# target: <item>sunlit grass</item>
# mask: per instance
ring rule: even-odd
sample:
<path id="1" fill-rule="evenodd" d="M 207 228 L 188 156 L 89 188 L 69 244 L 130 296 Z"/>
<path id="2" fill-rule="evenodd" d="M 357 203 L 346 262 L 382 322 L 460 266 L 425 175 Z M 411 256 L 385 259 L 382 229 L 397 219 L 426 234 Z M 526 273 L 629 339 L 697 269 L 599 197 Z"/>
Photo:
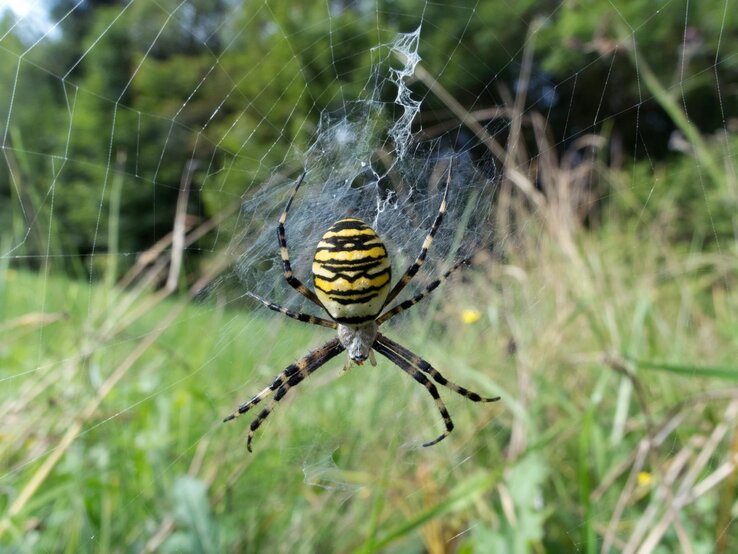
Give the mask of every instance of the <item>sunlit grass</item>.
<path id="1" fill-rule="evenodd" d="M 456 545 L 463 551 L 596 551 L 608 540 L 619 550 L 666 525 L 665 533 L 651 537 L 676 550 L 683 543 L 715 545 L 721 533 L 730 536 L 735 493 L 721 467 L 729 461 L 735 430 L 730 424 L 736 405 L 738 294 L 729 285 L 738 273 L 738 263 L 730 256 L 669 250 L 653 228 L 628 236 L 605 230 L 575 235 L 576 249 L 566 251 L 531 227 L 502 264 L 483 261 L 444 288 L 446 299 L 436 311 L 408 317 L 387 330 L 456 381 L 483 393 L 503 395 L 501 403 L 480 406 L 442 390 L 457 427 L 449 438 L 430 450 L 418 446 L 438 433 L 442 425 L 428 393 L 386 361 L 341 373 L 343 359 L 329 364 L 291 392 L 257 434 L 253 455 L 244 448 L 249 418 L 222 425 L 221 418 L 272 380 L 278 371 L 331 334 L 269 313 L 252 313 L 211 302 L 199 305 L 169 299 L 139 310 L 151 297 L 4 268 L 2 275 L 2 466 L 4 543 L 20 551 L 110 551 L 118 549 L 177 551 L 448 551 Z M 147 339 L 156 337 L 127 368 L 124 361 Z M 673 523 L 668 506 L 677 506 L 689 516 Z M 46 474 L 40 471 L 54 453 L 61 454 Z M 25 491 L 30 491 L 20 507 L 8 513 Z M 63 443 L 74 423 L 80 430 Z M 653 512 L 648 528 L 643 526 L 644 514 Z M 120 377 L 104 389 L 119 369 Z"/>

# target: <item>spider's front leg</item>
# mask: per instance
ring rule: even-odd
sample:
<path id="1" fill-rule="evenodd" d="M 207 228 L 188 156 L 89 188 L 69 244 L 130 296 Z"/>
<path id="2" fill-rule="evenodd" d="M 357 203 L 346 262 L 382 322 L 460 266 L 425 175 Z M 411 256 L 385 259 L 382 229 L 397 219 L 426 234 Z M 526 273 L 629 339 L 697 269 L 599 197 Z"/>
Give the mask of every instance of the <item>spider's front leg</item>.
<path id="1" fill-rule="evenodd" d="M 494 402 L 500 400 L 501 396 L 491 397 L 484 397 L 477 393 L 459 385 L 448 379 L 444 376 L 429 363 L 400 344 L 392 340 L 381 334 L 378 334 L 377 341 L 389 348 L 399 356 L 408 361 L 411 365 L 428 374 L 439 384 L 474 402 Z"/>
<path id="2" fill-rule="evenodd" d="M 434 440 L 423 444 L 424 447 L 433 445 L 444 439 L 452 430 L 454 426 L 450 416 L 435 386 L 426 375 L 430 375 L 437 383 L 475 402 L 495 402 L 501 397 L 484 397 L 447 379 L 426 361 L 399 344 L 378 333 L 373 348 L 407 373 L 426 388 L 433 398 L 446 426 L 446 432 Z"/>
<path id="3" fill-rule="evenodd" d="M 224 422 L 230 421 L 249 411 L 254 406 L 276 391 L 275 396 L 251 423 L 247 441 L 247 448 L 251 452 L 251 444 L 254 433 L 269 415 L 277 403 L 285 396 L 289 389 L 297 385 L 313 372 L 343 351 L 344 347 L 336 337 L 317 349 L 311 352 L 286 368 L 281 372 L 270 386 L 264 389 L 249 401 L 243 404 L 232 414 L 224 418 Z"/>
<path id="4" fill-rule="evenodd" d="M 429 393 L 433 398 L 440 413 L 443 419 L 446 431 L 433 440 L 422 444 L 423 447 L 431 446 L 439 442 L 448 436 L 454 428 L 453 422 L 435 386 L 421 371 L 414 367 L 406 360 L 388 347 L 381 341 L 378 340 L 374 343 L 373 348 L 407 373 L 427 389 Z"/>

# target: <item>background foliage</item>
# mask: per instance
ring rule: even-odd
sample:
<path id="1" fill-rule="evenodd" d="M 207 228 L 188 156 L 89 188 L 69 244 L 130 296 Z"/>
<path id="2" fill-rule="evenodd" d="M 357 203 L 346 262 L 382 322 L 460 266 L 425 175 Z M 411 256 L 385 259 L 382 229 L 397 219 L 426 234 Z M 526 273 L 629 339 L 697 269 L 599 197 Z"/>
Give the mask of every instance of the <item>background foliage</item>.
<path id="1" fill-rule="evenodd" d="M 371 47 L 394 32 L 413 30 L 418 22 L 416 0 L 350 4 L 329 17 L 321 3 L 251 2 L 235 5 L 224 0 L 188 1 L 186 20 L 164 26 L 168 14 L 179 2 L 135 2 L 122 12 L 123 2 L 86 1 L 65 19 L 65 33 L 35 47 L 15 80 L 15 60 L 28 45 L 15 33 L 4 38 L 0 97 L 8 99 L 17 84 L 10 135 L 12 164 L 22 164 L 22 199 L 7 170 L 0 174 L 0 193 L 6 200 L 0 221 L 4 228 L 25 232 L 25 224 L 11 221 L 23 200 L 41 206 L 55 159 L 42 156 L 63 151 L 71 135 L 59 181 L 65 192 L 56 200 L 55 215 L 67 231 L 60 239 L 65 253 L 89 254 L 96 228 L 107 223 L 98 216 L 108 208 L 84 200 L 98 197 L 106 166 L 82 163 L 86 159 L 119 159 L 114 168 L 122 175 L 121 250 L 142 251 L 170 230 L 182 169 L 191 157 L 201 162 L 194 182 L 202 192 L 189 210 L 205 217 L 220 209 L 224 193 L 236 198 L 283 159 L 285 144 L 308 144 L 321 111 L 341 109 L 343 99 L 359 92 L 366 77 Z M 615 11 L 610 1 L 483 3 L 475 7 L 475 16 L 434 3 L 427 5 L 420 55 L 431 74 L 444 70 L 444 87 L 468 109 L 499 105 L 516 85 L 520 70 L 519 53 L 533 24 L 541 28 L 534 42 L 535 65 L 528 92 L 528 108 L 545 111 L 562 149 L 584 132 L 608 132 L 619 161 L 646 158 L 650 167 L 675 157 L 666 147 L 677 126 L 638 77 L 624 46 L 617 46 L 626 30 L 658 80 L 682 99 L 691 124 L 708 136 L 722 131 L 738 112 L 733 96 L 717 97 L 716 79 L 728 92 L 738 73 L 736 56 L 717 54 L 735 52 L 736 34 L 722 31 L 738 24 L 731 9 L 723 13 L 707 2 L 689 5 L 688 27 L 684 28 L 685 8 L 681 2 L 668 2 L 658 13 L 659 25 L 645 25 L 654 15 L 651 1 L 628 2 Z M 426 127 L 448 114 L 432 95 L 422 109 Z M 53 5 L 54 17 L 60 18 L 78 2 L 60 0 Z M 228 175 L 211 188 L 212 170 L 227 165 Z M 26 254 L 39 254 L 45 248 L 39 240 L 26 243 Z M 64 82 L 43 67 L 71 68 Z M 98 233 L 97 252 L 106 250 L 106 232 Z M 240 77 L 234 92 L 223 101 L 223 91 L 233 88 L 233 75 Z M 690 195 L 694 187 L 680 185 L 678 194 Z M 65 118 L 71 108 L 74 115 L 71 133 Z M 114 116 L 116 129 L 112 144 L 108 139 Z M 13 19 L 7 11 L 3 28 L 10 28 Z M 241 151 L 245 138 L 250 137 L 248 152 Z M 161 144 L 168 144 L 162 159 Z M 131 82 L 132 69 L 140 68 Z"/>

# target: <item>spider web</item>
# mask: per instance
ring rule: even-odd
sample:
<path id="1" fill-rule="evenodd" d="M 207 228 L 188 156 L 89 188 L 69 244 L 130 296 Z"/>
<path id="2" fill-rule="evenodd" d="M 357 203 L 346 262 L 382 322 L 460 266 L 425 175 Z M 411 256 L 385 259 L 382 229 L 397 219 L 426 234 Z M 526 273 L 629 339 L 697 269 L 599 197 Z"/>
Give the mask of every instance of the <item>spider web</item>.
<path id="1" fill-rule="evenodd" d="M 358 368 L 337 380 L 340 362 L 317 372 L 280 405 L 256 438 L 254 458 L 247 458 L 243 441 L 248 421 L 221 427 L 220 418 L 261 389 L 288 363 L 326 339 L 325 330 L 299 329 L 245 297 L 247 290 L 299 311 L 316 309 L 284 282 L 275 227 L 295 183 L 305 174 L 285 227 L 296 276 L 311 285 L 311 258 L 321 234 L 340 217 L 360 217 L 378 232 L 389 248 L 395 278 L 414 260 L 437 213 L 446 180 L 450 179 L 449 208 L 423 269 L 405 295 L 412 295 L 462 257 L 473 257 L 472 269 L 457 276 L 389 331 L 434 363 L 456 381 L 512 399 L 504 410 L 478 416 L 441 390 L 460 429 L 489 429 L 485 440 L 502 443 L 526 414 L 513 379 L 485 373 L 488 342 L 501 358 L 520 346 L 494 333 L 507 328 L 491 299 L 510 300 L 505 283 L 535 278 L 505 259 L 525 243 L 533 212 L 567 259 L 585 260 L 573 228 L 593 227 L 617 204 L 637 213 L 637 227 L 649 228 L 674 190 L 671 204 L 723 260 L 735 252 L 735 96 L 734 5 L 728 0 L 708 8 L 689 0 L 672 0 L 638 9 L 610 1 L 599 22 L 554 24 L 571 14 L 562 3 L 526 3 L 519 11 L 506 4 L 366 1 L 308 3 L 138 0 L 94 3 L 81 0 L 58 4 L 9 2 L 0 7 L 0 140 L 4 157 L 0 167 L 0 268 L 7 276 L 0 285 L 0 312 L 14 313 L 12 296 L 25 299 L 28 315 L 1 328 L 3 443 L 3 532 L 19 549 L 53 548 L 57 537 L 84 550 L 112 550 L 110 534 L 134 549 L 167 551 L 277 548 L 296 553 L 340 533 L 352 540 L 357 517 L 369 521 L 372 512 L 354 508 L 382 488 L 406 510 L 444 499 L 438 483 L 462 483 L 445 498 L 463 510 L 473 499 L 463 484 L 490 492 L 469 468 L 500 466 L 508 456 L 468 437 L 441 451 L 437 467 L 419 447 L 440 425 L 431 401 L 415 383 L 390 371 Z M 522 525 L 511 533 L 541 542 L 544 464 L 535 452 L 506 474 L 499 514 L 512 504 Z M 665 91 L 654 85 L 649 56 L 634 54 L 676 25 L 680 32 L 678 63 Z M 472 524 L 464 518 L 451 539 L 496 552 L 511 548 L 500 529 L 481 516 Z M 310 505 L 298 536 L 270 537 L 253 505 L 261 503 L 277 529 L 292 529 L 280 493 Z M 685 160 L 680 171 L 696 184 L 683 196 L 659 178 L 660 147 Z M 549 282 L 513 304 L 532 321 L 561 290 Z M 487 320 L 490 330 L 463 344 L 455 335 L 464 313 Z M 599 169 L 603 163 L 631 169 L 629 181 L 612 193 Z M 72 513 L 86 507 L 80 536 L 67 536 L 54 515 Z M 700 110 L 712 110 L 711 144 L 690 134 Z M 589 507 L 581 527 L 616 524 L 604 505 Z M 547 55 L 534 48 L 557 28 L 569 47 Z M 136 531 L 115 529 L 109 509 L 138 514 Z M 689 92 L 709 82 L 712 106 L 690 104 Z M 665 516 L 669 542 L 678 545 L 684 530 Z M 516 42 L 504 36 L 504 20 L 529 34 Z M 625 415 L 614 414 L 614 442 L 626 434 Z M 601 398 L 611 384 L 603 378 L 591 382 L 592 397 Z M 360 450 L 363 439 L 388 445 L 385 454 Z M 617 386 L 621 407 L 636 395 L 626 382 Z M 629 99 L 614 96 L 622 79 L 635 83 Z M 554 83 L 546 64 L 574 68 Z M 86 39 L 67 52 L 64 38 L 82 32 Z M 96 492 L 62 503 L 70 488 Z M 454 338 L 459 354 L 445 353 L 445 335 Z M 635 529 L 643 544 L 664 536 Z M 719 424 L 707 443 L 722 441 Z M 134 490 L 118 485 L 119 478 L 137 483 Z M 461 22 L 448 31 L 448 13 Z M 77 281 L 67 290 L 60 274 Z M 456 99 L 446 89 L 460 81 Z M 347 516 L 317 517 L 346 509 Z M 570 523 L 573 537 L 587 533 Z M 223 367 L 241 367 L 234 378 Z M 715 453 L 713 468 L 727 459 Z M 615 41 L 604 21 L 620 33 Z M 730 272 L 717 283 L 728 288 Z M 344 552 L 360 544 L 347 539 Z"/>
<path id="2" fill-rule="evenodd" d="M 454 144 L 439 138 L 425 138 L 413 133 L 412 126 L 420 111 L 421 101 L 415 98 L 407 83 L 420 59 L 418 52 L 421 28 L 401 35 L 391 42 L 371 48 L 367 82 L 357 94 L 358 100 L 344 101 L 338 112 L 323 112 L 306 150 L 288 153 L 288 158 L 298 170 L 289 171 L 289 161 L 276 169 L 282 181 L 271 182 L 246 198 L 241 211 L 240 233 L 229 247 L 238 259 L 236 272 L 247 289 L 292 305 L 305 300 L 285 285 L 275 235 L 276 223 L 301 172 L 304 178 L 286 225 L 292 264 L 300 279 L 311 284 L 310 269 L 315 246 L 331 223 L 346 217 L 358 217 L 377 230 L 386 243 L 397 275 L 413 262 L 439 209 L 446 183 L 450 179 L 446 224 L 441 227 L 434 238 L 433 252 L 424 275 L 430 278 L 439 275 L 443 266 L 471 256 L 484 247 L 492 247 L 494 226 L 488 200 L 494 197 L 498 179 L 492 159 L 473 164 L 468 147 L 454 153 Z M 287 292 L 290 298 L 280 297 L 280 291 Z"/>

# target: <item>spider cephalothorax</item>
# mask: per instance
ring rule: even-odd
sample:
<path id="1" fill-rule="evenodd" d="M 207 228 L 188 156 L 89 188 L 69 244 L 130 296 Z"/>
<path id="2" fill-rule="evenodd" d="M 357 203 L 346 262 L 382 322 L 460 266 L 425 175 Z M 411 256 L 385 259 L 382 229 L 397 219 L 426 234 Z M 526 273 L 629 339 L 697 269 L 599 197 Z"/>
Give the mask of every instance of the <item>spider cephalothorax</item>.
<path id="1" fill-rule="evenodd" d="M 284 226 L 293 200 L 305 176 L 299 179 L 279 220 L 277 232 L 285 279 L 294 289 L 327 312 L 329 319 L 293 311 L 250 293 L 247 293 L 269 308 L 297 320 L 334 329 L 338 336 L 284 369 L 271 384 L 223 420 L 229 421 L 245 413 L 274 392 L 274 397 L 251 423 L 247 443 L 250 451 L 253 435 L 287 391 L 345 349 L 349 355 L 344 370 L 354 363 L 361 366 L 368 358 L 372 365 L 376 364 L 373 354 L 374 349 L 390 360 L 426 388 L 434 399 L 447 430 L 435 439 L 422 445 L 430 446 L 445 438 L 453 430 L 453 423 L 436 387 L 429 378 L 473 401 L 493 402 L 500 397 L 483 397 L 448 380 L 427 362 L 399 344 L 387 338 L 378 331 L 381 324 L 412 306 L 427 296 L 454 271 L 467 261 L 461 260 L 415 296 L 396 305 L 382 313 L 411 280 L 423 264 L 436 232 L 444 217 L 451 176 L 450 168 L 439 210 L 416 259 L 392 288 L 390 260 L 383 242 L 374 230 L 361 220 L 351 218 L 338 221 L 328 229 L 317 246 L 312 267 L 315 291 L 309 289 L 292 273 Z"/>
<path id="2" fill-rule="evenodd" d="M 347 350 L 348 356 L 348 360 L 345 369 L 348 369 L 351 362 L 361 365 L 368 357 L 372 365 L 376 365 L 371 348 L 377 338 L 378 332 L 378 326 L 374 320 L 367 323 L 356 325 L 350 325 L 338 324 L 337 331 L 338 338 L 342 346 Z"/>

